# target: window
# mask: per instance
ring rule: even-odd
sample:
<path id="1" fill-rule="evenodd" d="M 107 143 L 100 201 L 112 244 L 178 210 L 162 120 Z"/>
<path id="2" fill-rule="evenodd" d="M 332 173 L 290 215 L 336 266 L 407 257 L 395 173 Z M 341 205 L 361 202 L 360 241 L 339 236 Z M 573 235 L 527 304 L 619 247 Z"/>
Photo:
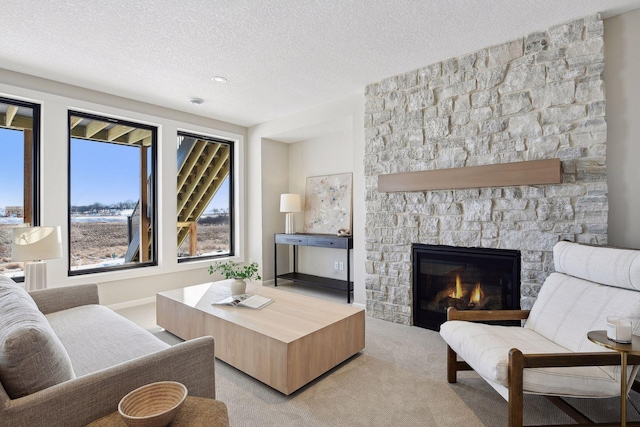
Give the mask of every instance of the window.
<path id="1" fill-rule="evenodd" d="M 157 265 L 156 210 L 156 151 L 157 129 L 151 126 L 75 112 L 69 112 L 69 275 L 153 265 Z"/>
<path id="2" fill-rule="evenodd" d="M 40 109 L 39 105 L 8 99 L 0 98 L 0 149 L 2 153 L 2 167 L 0 167 L 0 232 L 0 272 L 18 281 L 24 280 L 23 263 L 11 262 L 11 246 L 14 227 L 24 224 L 38 225 L 39 175 L 39 139 Z"/>
<path id="3" fill-rule="evenodd" d="M 196 258 L 209 258 L 233 255 L 233 241 L 232 237 L 233 223 L 233 150 L 232 142 L 224 140 L 179 132 L 177 140 L 178 160 L 177 193 L 177 215 L 178 261 L 182 262 Z"/>

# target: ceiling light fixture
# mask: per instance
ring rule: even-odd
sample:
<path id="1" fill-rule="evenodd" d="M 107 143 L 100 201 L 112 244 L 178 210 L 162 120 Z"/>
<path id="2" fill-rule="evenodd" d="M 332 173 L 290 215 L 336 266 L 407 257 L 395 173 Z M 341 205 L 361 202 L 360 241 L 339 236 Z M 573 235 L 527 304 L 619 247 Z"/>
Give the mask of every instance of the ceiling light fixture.
<path id="1" fill-rule="evenodd" d="M 215 76 L 211 78 L 212 80 L 213 81 L 217 83 L 226 83 L 227 81 L 228 80 L 224 77 L 220 76 Z"/>
<path id="2" fill-rule="evenodd" d="M 190 98 L 189 101 L 192 105 L 198 106 L 203 104 L 204 102 L 204 100 L 200 98 Z"/>

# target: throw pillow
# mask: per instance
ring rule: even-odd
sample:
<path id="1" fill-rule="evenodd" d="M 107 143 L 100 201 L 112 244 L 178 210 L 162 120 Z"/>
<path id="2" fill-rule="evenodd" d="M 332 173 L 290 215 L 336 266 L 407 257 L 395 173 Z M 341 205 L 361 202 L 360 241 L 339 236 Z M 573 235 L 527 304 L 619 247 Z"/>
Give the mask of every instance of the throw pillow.
<path id="1" fill-rule="evenodd" d="M 8 277 L 0 275 L 0 381 L 10 398 L 14 399 L 31 394 L 59 383 L 75 378 L 70 359 L 64 347 L 52 329 L 44 315 L 40 312 L 31 296 L 20 286 Z"/>

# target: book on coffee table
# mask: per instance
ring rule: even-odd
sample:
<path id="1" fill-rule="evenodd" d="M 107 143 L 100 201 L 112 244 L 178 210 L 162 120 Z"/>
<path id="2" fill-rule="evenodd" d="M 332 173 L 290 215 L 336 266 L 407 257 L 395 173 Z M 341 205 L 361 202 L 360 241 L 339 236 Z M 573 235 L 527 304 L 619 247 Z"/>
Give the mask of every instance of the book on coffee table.
<path id="1" fill-rule="evenodd" d="M 273 302 L 275 300 L 258 295 L 242 294 L 228 297 L 214 303 L 212 305 L 228 305 L 236 307 L 244 307 L 257 309 L 261 309 Z"/>

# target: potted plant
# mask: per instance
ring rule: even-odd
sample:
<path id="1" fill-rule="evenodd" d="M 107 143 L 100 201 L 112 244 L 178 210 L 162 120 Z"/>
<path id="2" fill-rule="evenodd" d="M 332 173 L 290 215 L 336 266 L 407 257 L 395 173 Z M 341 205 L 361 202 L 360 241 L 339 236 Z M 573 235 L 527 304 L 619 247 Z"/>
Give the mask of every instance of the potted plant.
<path id="1" fill-rule="evenodd" d="M 227 279 L 234 279 L 230 286 L 232 295 L 237 295 L 244 294 L 246 290 L 246 284 L 245 279 L 251 280 L 255 279 L 260 280 L 262 279 L 258 273 L 258 264 L 255 262 L 245 265 L 241 265 L 230 260 L 224 262 L 220 261 L 210 265 L 208 270 L 210 275 L 216 272 L 220 273 Z"/>

